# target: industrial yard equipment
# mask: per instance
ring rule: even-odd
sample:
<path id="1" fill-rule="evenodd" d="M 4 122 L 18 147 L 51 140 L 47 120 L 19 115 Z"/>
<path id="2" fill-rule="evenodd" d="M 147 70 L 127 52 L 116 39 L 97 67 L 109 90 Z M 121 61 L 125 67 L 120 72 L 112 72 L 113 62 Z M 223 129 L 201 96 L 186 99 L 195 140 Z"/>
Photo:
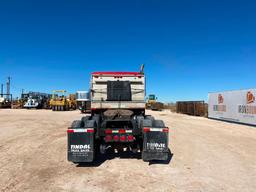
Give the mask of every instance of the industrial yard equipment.
<path id="1" fill-rule="evenodd" d="M 9 77 L 7 78 L 6 87 L 6 94 L 4 94 L 4 86 L 5 85 L 1 84 L 0 101 L 0 108 L 11 108 L 12 104 L 12 94 L 10 92 L 10 83 L 11 77 Z"/>
<path id="2" fill-rule="evenodd" d="M 100 153 L 105 154 L 109 148 L 120 150 L 125 148 L 135 153 L 141 152 L 143 161 L 158 160 L 167 160 L 169 156 L 168 141 L 168 135 L 169 129 L 167 128 L 162 120 L 157 120 L 153 117 L 145 114 L 145 78 L 143 70 L 139 72 L 94 72 L 91 76 L 91 115 L 83 117 L 81 120 L 74 121 L 67 131 L 68 143 L 68 160 L 75 163 L 86 162 L 93 162 L 96 157 L 96 151 L 100 151 Z"/>
<path id="3" fill-rule="evenodd" d="M 23 108 L 24 104 L 23 104 L 21 99 L 15 98 L 17 99 L 12 100 L 12 104 L 11 108 L 14 109 L 19 109 Z"/>
<path id="4" fill-rule="evenodd" d="M 51 100 L 50 101 L 50 106 L 53 111 L 69 111 L 71 109 L 76 109 L 75 96 L 73 95 L 69 95 L 67 98 L 67 94 L 66 90 L 54 90 L 52 96 Z"/>
<path id="5" fill-rule="evenodd" d="M 11 108 L 12 104 L 12 94 L 0 94 L 0 108 Z"/>
<path id="6" fill-rule="evenodd" d="M 76 98 L 76 94 L 69 94 L 68 99 L 69 105 L 69 109 L 76 110 L 77 108 Z"/>
<path id="7" fill-rule="evenodd" d="M 91 105 L 90 96 L 90 92 L 86 91 L 77 91 L 76 94 L 76 98 L 77 108 L 83 113 L 90 113 L 91 111 Z"/>
<path id="8" fill-rule="evenodd" d="M 207 107 L 204 101 L 180 101 L 176 102 L 176 112 L 179 113 L 191 115 L 196 116 L 206 116 L 207 112 Z"/>
<path id="9" fill-rule="evenodd" d="M 24 102 L 23 100 L 24 104 L 23 107 L 29 109 L 33 108 L 40 109 L 45 108 L 43 109 L 48 109 L 49 107 L 49 101 L 51 97 L 51 95 L 46 93 L 34 92 L 30 92 L 26 94 L 23 94 Z"/>
<path id="10" fill-rule="evenodd" d="M 164 104 L 160 102 L 157 101 L 157 97 L 153 94 L 150 94 L 147 99 L 146 105 L 146 109 L 150 109 L 152 110 L 159 111 L 163 110 L 164 106 Z"/>

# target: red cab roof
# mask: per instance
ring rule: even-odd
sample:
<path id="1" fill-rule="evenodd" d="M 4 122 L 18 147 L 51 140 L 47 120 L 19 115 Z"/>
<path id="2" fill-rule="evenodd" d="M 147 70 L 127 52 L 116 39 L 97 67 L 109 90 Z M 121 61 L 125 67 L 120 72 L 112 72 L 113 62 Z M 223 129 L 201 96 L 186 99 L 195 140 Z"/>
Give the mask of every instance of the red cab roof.
<path id="1" fill-rule="evenodd" d="M 138 72 L 93 72 L 92 74 L 93 76 L 102 75 L 108 75 L 113 76 L 111 75 L 118 76 L 142 76 L 144 75 Z"/>

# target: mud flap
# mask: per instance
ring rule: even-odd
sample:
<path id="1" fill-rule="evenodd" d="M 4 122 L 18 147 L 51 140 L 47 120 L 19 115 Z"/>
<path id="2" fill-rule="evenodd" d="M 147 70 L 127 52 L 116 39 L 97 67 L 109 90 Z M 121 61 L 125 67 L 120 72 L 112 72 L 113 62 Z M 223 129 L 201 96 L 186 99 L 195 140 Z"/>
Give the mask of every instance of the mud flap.
<path id="1" fill-rule="evenodd" d="M 94 129 L 92 128 L 79 128 L 73 129 L 75 128 L 71 128 L 67 130 L 68 134 L 68 161 L 71 161 L 76 163 L 83 162 L 92 162 L 94 159 L 94 133 Z"/>
<path id="2" fill-rule="evenodd" d="M 144 127 L 143 136 L 143 145 L 142 158 L 144 161 L 157 160 L 167 160 L 169 155 L 168 144 L 168 128 L 160 128 Z"/>

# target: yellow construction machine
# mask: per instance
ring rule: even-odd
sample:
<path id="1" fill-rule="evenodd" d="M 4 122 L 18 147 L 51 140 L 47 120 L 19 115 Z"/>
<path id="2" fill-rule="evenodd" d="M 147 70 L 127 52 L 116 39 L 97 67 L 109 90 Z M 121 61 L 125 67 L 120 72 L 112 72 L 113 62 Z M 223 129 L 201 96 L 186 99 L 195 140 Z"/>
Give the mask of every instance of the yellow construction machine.
<path id="1" fill-rule="evenodd" d="M 69 111 L 71 109 L 75 110 L 76 109 L 76 105 L 75 96 L 71 94 L 72 95 L 67 96 L 67 94 L 66 90 L 54 90 L 52 96 L 51 100 L 50 101 L 50 106 L 53 111 Z"/>
<path id="2" fill-rule="evenodd" d="M 159 111 L 163 110 L 164 106 L 164 104 L 160 102 L 157 102 L 157 96 L 156 98 L 155 94 L 150 94 L 147 99 L 146 105 L 146 109 L 150 109 L 152 110 Z"/>

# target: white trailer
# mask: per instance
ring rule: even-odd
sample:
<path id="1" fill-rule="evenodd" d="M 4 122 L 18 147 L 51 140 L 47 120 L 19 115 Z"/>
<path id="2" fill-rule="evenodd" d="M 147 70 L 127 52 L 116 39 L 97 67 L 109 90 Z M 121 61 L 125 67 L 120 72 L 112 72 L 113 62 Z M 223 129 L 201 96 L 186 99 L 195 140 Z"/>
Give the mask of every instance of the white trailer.
<path id="1" fill-rule="evenodd" d="M 252 125 L 256 125 L 256 100 L 255 102 L 256 89 L 247 89 L 245 90 L 227 91 L 221 92 L 209 93 L 208 98 L 208 117 L 210 118 L 223 120 L 235 122 L 248 124 Z"/>

